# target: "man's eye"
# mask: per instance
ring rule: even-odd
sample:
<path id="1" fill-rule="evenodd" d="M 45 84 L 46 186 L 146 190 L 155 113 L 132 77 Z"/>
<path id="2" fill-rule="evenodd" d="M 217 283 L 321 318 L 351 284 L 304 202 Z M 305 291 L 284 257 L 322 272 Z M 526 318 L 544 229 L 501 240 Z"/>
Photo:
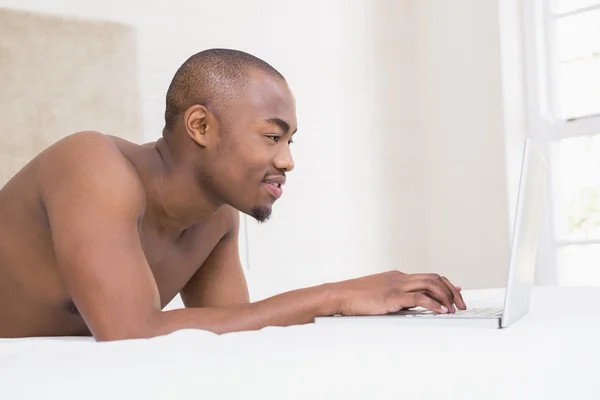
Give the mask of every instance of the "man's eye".
<path id="1" fill-rule="evenodd" d="M 279 141 L 280 137 L 278 136 L 272 135 L 268 135 L 270 136 L 266 136 L 271 139 L 275 142 L 277 143 Z"/>
<path id="2" fill-rule="evenodd" d="M 289 140 L 288 143 L 288 145 L 290 145 L 294 143 L 294 141 L 293 140 Z"/>

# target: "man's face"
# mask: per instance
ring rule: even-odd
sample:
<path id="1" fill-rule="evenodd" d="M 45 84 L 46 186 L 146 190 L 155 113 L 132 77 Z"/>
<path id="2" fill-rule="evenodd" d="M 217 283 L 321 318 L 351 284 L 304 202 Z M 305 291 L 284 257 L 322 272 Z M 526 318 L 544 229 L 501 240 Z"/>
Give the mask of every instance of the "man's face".
<path id="1" fill-rule="evenodd" d="M 226 203 L 262 222 L 270 216 L 273 203 L 282 195 L 286 174 L 295 167 L 289 146 L 297 126 L 294 98 L 287 84 L 282 80 L 260 73 L 253 73 L 251 80 L 251 84 L 246 93 L 232 104 L 221 118 L 219 137 L 219 141 L 215 149 L 211 149 L 211 176 L 214 187 Z"/>

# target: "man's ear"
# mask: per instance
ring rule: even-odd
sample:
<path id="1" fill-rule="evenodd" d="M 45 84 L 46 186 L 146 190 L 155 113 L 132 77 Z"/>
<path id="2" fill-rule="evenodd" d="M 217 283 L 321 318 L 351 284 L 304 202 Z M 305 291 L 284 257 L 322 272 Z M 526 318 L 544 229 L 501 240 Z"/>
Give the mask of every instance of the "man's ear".
<path id="1" fill-rule="evenodd" d="M 205 147 L 209 145 L 211 137 L 210 133 L 211 127 L 208 122 L 209 118 L 209 113 L 207 108 L 202 105 L 194 105 L 185 112 L 184 120 L 186 131 L 189 137 L 200 146 Z"/>

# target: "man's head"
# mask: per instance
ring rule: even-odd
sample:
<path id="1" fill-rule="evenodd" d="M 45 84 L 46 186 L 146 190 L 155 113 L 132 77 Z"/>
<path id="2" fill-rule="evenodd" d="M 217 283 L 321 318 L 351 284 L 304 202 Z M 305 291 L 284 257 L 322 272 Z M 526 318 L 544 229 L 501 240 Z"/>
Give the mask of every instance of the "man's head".
<path id="1" fill-rule="evenodd" d="M 279 186 L 285 182 L 285 174 L 293 169 L 294 163 L 288 146 L 297 127 L 294 98 L 283 76 L 267 63 L 249 54 L 240 51 L 223 49 L 213 49 L 198 53 L 189 58 L 177 71 L 168 90 L 163 136 L 181 162 L 188 164 L 199 186 L 215 203 L 228 204 L 262 222 L 269 217 L 273 202 L 282 194 Z"/>

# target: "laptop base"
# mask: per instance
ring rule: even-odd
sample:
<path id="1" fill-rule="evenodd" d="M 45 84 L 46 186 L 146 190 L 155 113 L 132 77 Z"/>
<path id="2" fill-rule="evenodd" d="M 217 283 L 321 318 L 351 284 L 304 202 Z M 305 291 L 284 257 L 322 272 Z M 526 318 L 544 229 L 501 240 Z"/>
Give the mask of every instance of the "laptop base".
<path id="1" fill-rule="evenodd" d="M 395 315 L 392 314 L 388 315 L 366 316 L 342 316 L 338 315 L 334 316 L 319 317 L 315 318 L 315 324 L 346 325 L 375 325 L 392 325 L 406 327 L 459 327 L 482 328 L 491 328 L 500 329 L 502 326 L 501 322 L 502 317 L 498 316 L 461 316 L 459 315 L 417 316 Z"/>

